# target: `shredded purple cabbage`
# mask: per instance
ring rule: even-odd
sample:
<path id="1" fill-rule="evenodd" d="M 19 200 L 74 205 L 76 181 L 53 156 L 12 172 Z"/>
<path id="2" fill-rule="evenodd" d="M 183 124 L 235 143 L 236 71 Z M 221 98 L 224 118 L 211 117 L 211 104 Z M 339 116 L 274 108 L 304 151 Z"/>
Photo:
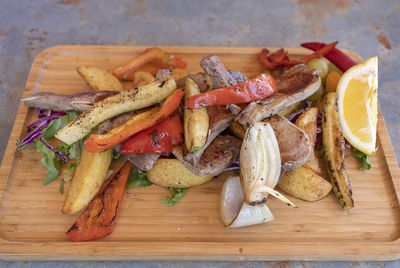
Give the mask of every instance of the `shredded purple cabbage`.
<path id="1" fill-rule="evenodd" d="M 68 161 L 68 158 L 64 155 L 58 150 L 57 150 L 49 144 L 42 138 L 43 132 L 42 133 L 40 136 L 40 141 L 44 144 L 51 150 L 55 153 L 58 154 L 62 162 L 65 163 Z"/>
<path id="2" fill-rule="evenodd" d="M 42 117 L 38 120 L 28 126 L 27 127 L 27 131 L 29 131 L 35 126 L 43 122 L 47 121 L 51 121 L 52 119 L 56 119 L 66 114 L 62 112 L 57 112 L 55 113 L 50 114 L 52 115 Z"/>
<path id="3" fill-rule="evenodd" d="M 18 148 L 21 148 L 31 143 L 36 139 L 39 138 L 42 143 L 52 151 L 58 155 L 63 163 L 66 163 L 69 159 L 59 151 L 54 148 L 43 139 L 44 132 L 42 130 L 48 126 L 51 121 L 66 114 L 62 112 L 53 112 L 50 110 L 46 110 L 38 108 L 37 107 L 36 112 L 39 119 L 27 127 L 27 131 L 30 132 L 18 145 Z"/>
<path id="4" fill-rule="evenodd" d="M 228 167 L 224 170 L 224 172 L 234 170 L 240 169 L 239 165 L 239 161 L 236 161 L 234 162 Z"/>
<path id="5" fill-rule="evenodd" d="M 312 103 L 312 101 L 308 100 L 306 100 L 305 103 L 306 107 L 301 109 L 298 111 L 291 114 L 286 118 L 293 123 L 295 123 L 295 122 L 301 114 L 303 114 L 305 110 L 311 107 Z"/>
<path id="6" fill-rule="evenodd" d="M 46 127 L 47 127 L 50 121 L 43 121 L 43 122 L 38 125 L 40 126 L 38 126 L 22 140 L 18 146 L 18 148 L 22 148 L 22 147 L 27 145 L 34 141 L 37 137 L 44 135 L 45 134 L 41 131 Z"/>

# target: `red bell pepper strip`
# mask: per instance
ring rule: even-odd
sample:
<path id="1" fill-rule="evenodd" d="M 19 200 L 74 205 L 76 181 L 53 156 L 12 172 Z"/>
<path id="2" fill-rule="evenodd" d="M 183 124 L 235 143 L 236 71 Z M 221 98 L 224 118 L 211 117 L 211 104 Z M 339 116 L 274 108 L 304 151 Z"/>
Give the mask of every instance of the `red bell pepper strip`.
<path id="1" fill-rule="evenodd" d="M 109 133 L 101 135 L 97 134 L 91 134 L 89 138 L 84 142 L 85 149 L 89 152 L 101 152 L 111 147 L 124 141 L 133 135 L 164 120 L 178 108 L 184 93 L 183 89 L 178 89 L 171 94 L 165 101 L 161 109 L 157 108 L 135 115 L 129 119 L 126 123 L 121 126 L 111 130 Z"/>
<path id="2" fill-rule="evenodd" d="M 336 48 L 334 48 L 328 52 L 323 56 L 330 61 L 335 65 L 343 72 L 344 72 L 353 66 L 357 64 L 353 59 L 344 53 L 340 50 Z M 309 49 L 315 51 L 319 50 L 325 46 L 327 44 L 316 42 L 309 42 L 307 43 L 302 43 L 301 46 Z"/>
<path id="3" fill-rule="evenodd" d="M 252 101 L 259 100 L 263 99 L 273 94 L 277 91 L 276 81 L 271 75 L 262 73 L 264 74 L 257 75 L 256 77 L 232 86 L 213 90 L 193 96 L 187 99 L 186 104 L 186 108 L 199 108 L 207 106 L 222 105 L 232 104 L 247 103 Z"/>
<path id="4" fill-rule="evenodd" d="M 333 49 L 334 49 L 338 42 L 336 41 L 337 42 L 333 42 L 327 45 L 322 46 L 321 48 L 317 50 L 313 53 L 309 55 L 305 56 L 301 58 L 300 59 L 300 60 L 305 62 L 306 63 L 311 60 L 315 58 L 320 58 L 327 54 L 328 53 Z"/>
<path id="5" fill-rule="evenodd" d="M 136 153 L 145 154 L 164 154 L 171 153 L 174 147 L 184 142 L 183 135 L 183 130 L 182 121 L 179 115 L 175 114 L 170 116 L 166 119 L 160 123 L 140 132 L 134 136 L 124 143 L 120 149 L 120 154 L 138 154 Z"/>
<path id="6" fill-rule="evenodd" d="M 289 53 L 282 48 L 274 53 L 270 54 L 269 50 L 265 48 L 261 50 L 259 57 L 261 62 L 264 67 L 270 70 L 273 70 L 285 67 L 291 67 L 298 64 L 302 63 L 306 63 L 311 60 L 315 58 L 319 58 L 323 56 L 330 51 L 336 46 L 337 42 L 334 42 L 327 45 L 323 46 L 315 52 L 309 55 L 303 57 L 298 60 L 289 60 L 288 54 Z"/>
<path id="7" fill-rule="evenodd" d="M 79 242 L 80 241 L 85 241 L 97 239 L 107 236 L 111 233 L 122 201 L 131 168 L 132 163 L 128 160 L 119 171 L 103 183 L 102 187 L 98 193 L 89 204 L 87 208 L 83 212 L 72 226 L 66 233 L 66 236 L 73 241 Z"/>

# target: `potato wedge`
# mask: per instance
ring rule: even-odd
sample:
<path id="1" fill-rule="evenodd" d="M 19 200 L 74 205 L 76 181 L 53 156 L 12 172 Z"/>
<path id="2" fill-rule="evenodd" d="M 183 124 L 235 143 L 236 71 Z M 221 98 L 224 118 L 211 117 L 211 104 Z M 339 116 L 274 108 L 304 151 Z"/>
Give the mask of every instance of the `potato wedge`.
<path id="1" fill-rule="evenodd" d="M 316 174 L 312 169 L 303 166 L 301 167 L 289 172 L 286 172 L 278 184 L 278 187 L 283 191 L 297 198 L 307 201 L 316 201 L 321 199 L 325 197 L 329 194 L 332 189 L 332 185 L 327 181 L 323 178 Z"/>
<path id="2" fill-rule="evenodd" d="M 235 121 L 232 121 L 230 124 L 229 128 L 230 130 L 237 138 L 244 139 L 246 131 L 243 127 L 242 125 Z"/>
<path id="3" fill-rule="evenodd" d="M 189 74 L 187 70 L 185 69 L 177 68 L 173 68 L 171 71 L 171 76 L 176 80 L 178 80 L 185 77 L 189 76 Z"/>
<path id="4" fill-rule="evenodd" d="M 100 153 L 88 153 L 83 146 L 80 162 L 75 171 L 62 209 L 62 213 L 69 215 L 79 211 L 89 204 L 89 203 L 99 190 L 107 174 L 112 158 L 112 149 L 110 149 Z"/>
<path id="5" fill-rule="evenodd" d="M 133 86 L 134 88 L 146 85 L 151 83 L 154 82 L 155 78 L 154 77 L 151 73 L 142 71 L 138 71 L 134 73 L 133 78 Z"/>
<path id="6" fill-rule="evenodd" d="M 199 108 L 195 109 L 184 109 L 184 132 L 185 144 L 188 151 L 191 152 L 199 150 L 205 145 L 207 138 L 209 126 L 209 117 L 206 108 Z M 188 78 L 185 84 L 185 101 L 190 97 L 194 95 L 200 94 L 200 90 L 197 85 L 192 79 Z"/>
<path id="7" fill-rule="evenodd" d="M 338 95 L 334 92 L 329 92 L 324 99 L 324 104 L 322 116 L 322 133 L 323 139 L 324 157 L 329 177 L 335 194 L 339 201 L 339 202 L 343 209 L 351 209 L 354 205 L 354 201 L 352 197 L 352 191 L 349 177 L 344 166 L 345 150 L 344 146 L 345 142 L 339 123 L 339 118 L 336 101 Z"/>
<path id="8" fill-rule="evenodd" d="M 283 117 L 287 117 L 291 114 L 296 110 L 300 108 L 303 104 L 303 102 L 298 102 L 296 103 L 295 103 L 287 107 L 279 112 L 278 113 L 279 115 Z"/>
<path id="9" fill-rule="evenodd" d="M 213 177 L 212 175 L 198 176 L 194 174 L 188 169 L 177 159 L 167 159 L 159 158 L 155 164 L 152 169 L 146 172 L 147 179 L 154 184 L 164 187 L 182 188 L 186 188 L 196 186 L 210 181 Z"/>
<path id="10" fill-rule="evenodd" d="M 306 132 L 310 139 L 311 144 L 314 145 L 315 143 L 317 131 L 318 108 L 314 107 L 313 108 L 309 108 L 305 110 L 305 112 L 301 115 L 299 117 L 296 121 L 295 125 Z M 311 154 L 309 159 L 305 165 L 313 170 L 317 173 L 321 173 L 321 169 L 319 166 L 318 158 L 316 157 L 314 149 Z"/>
<path id="11" fill-rule="evenodd" d="M 79 66 L 76 70 L 81 77 L 83 77 L 90 87 L 94 90 L 113 90 L 120 91 L 124 90 L 124 88 L 120 81 L 113 75 L 105 70 L 97 67 L 85 66 Z"/>

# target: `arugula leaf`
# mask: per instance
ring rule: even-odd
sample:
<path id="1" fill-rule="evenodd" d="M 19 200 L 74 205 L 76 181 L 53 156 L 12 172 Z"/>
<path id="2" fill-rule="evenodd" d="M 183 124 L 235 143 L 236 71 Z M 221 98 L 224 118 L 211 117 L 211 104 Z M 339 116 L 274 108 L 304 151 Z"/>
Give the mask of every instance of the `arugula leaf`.
<path id="1" fill-rule="evenodd" d="M 58 131 L 63 128 L 70 122 L 80 115 L 77 112 L 73 111 L 74 112 L 69 112 L 69 113 L 63 116 L 51 121 L 47 127 L 43 130 L 45 139 L 52 138 L 56 133 Z"/>
<path id="2" fill-rule="evenodd" d="M 64 186 L 65 182 L 64 179 L 61 179 L 60 181 L 60 185 L 59 190 L 60 194 L 63 194 L 64 190 Z"/>
<path id="3" fill-rule="evenodd" d="M 361 169 L 368 169 L 368 170 L 372 167 L 370 161 L 370 156 L 365 154 L 357 149 L 355 148 L 354 147 L 353 153 L 353 157 L 360 160 L 361 162 L 360 170 Z"/>
<path id="4" fill-rule="evenodd" d="M 62 153 L 68 157 L 68 159 L 74 159 L 79 160 L 81 156 L 82 149 L 84 145 L 83 144 L 83 140 L 79 140 L 71 145 L 67 145 L 66 143 L 62 143 L 58 145 L 57 150 L 61 151 L 61 153 Z"/>
<path id="5" fill-rule="evenodd" d="M 188 189 L 188 188 L 179 189 L 173 188 L 168 188 L 168 190 L 172 193 L 172 197 L 166 196 L 161 201 L 169 206 L 173 206 L 174 205 L 187 193 Z"/>
<path id="6" fill-rule="evenodd" d="M 56 179 L 59 175 L 62 162 L 58 156 L 43 143 L 42 143 L 38 137 L 34 142 L 36 147 L 36 151 L 37 151 L 43 154 L 43 158 L 41 160 L 42 163 L 47 169 L 45 182 L 43 183 L 46 185 Z M 61 129 L 78 116 L 78 112 L 71 112 L 63 116 L 50 122 L 49 124 L 43 131 L 44 134 L 42 138 L 46 141 L 54 136 L 57 131 Z M 83 146 L 83 141 L 79 141 L 69 146 L 66 144 L 61 144 L 56 148 L 59 150 L 64 154 L 65 154 L 71 159 L 80 159 L 81 150 Z"/>
<path id="7" fill-rule="evenodd" d="M 46 167 L 47 171 L 46 174 L 46 178 L 44 184 L 46 185 L 57 178 L 58 177 L 61 166 L 61 161 L 58 156 L 43 143 L 38 139 L 36 139 L 35 142 L 36 147 L 36 151 L 37 151 L 43 154 L 43 158 L 41 160 L 42 164 Z"/>
<path id="8" fill-rule="evenodd" d="M 233 174 L 237 175 L 240 174 L 240 170 L 239 169 L 235 169 L 234 171 L 233 169 Z"/>
<path id="9" fill-rule="evenodd" d="M 117 159 L 121 156 L 120 155 L 119 151 L 118 151 L 114 149 L 113 148 L 112 157 L 113 159 Z"/>
<path id="10" fill-rule="evenodd" d="M 152 183 L 147 180 L 147 176 L 145 172 L 136 167 L 134 167 L 130 173 L 128 178 L 128 182 L 126 186 L 126 190 L 127 189 L 135 187 L 146 187 L 152 185 Z"/>

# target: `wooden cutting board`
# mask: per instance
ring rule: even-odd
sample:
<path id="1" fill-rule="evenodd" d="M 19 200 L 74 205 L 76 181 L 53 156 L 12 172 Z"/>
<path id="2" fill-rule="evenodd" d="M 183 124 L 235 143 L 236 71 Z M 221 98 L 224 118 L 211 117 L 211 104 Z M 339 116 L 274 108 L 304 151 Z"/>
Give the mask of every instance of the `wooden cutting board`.
<path id="1" fill-rule="evenodd" d="M 24 152 L 17 151 L 15 145 L 17 138 L 22 138 L 29 123 L 35 120 L 34 112 L 21 103 L 0 170 L 0 258 L 10 260 L 250 260 L 387 260 L 400 258 L 400 213 L 398 200 L 400 183 L 400 172 L 382 115 L 379 113 L 377 146 L 378 150 L 372 158 L 372 169 L 368 171 L 359 171 L 359 162 L 347 155 L 345 163 L 352 183 L 355 207 L 348 211 L 342 210 L 333 194 L 318 202 L 307 202 L 291 198 L 299 208 L 294 209 L 275 199 L 268 200 L 268 204 L 275 218 L 273 222 L 261 225 L 236 229 L 225 229 L 219 218 L 219 202 L 223 176 L 204 185 L 190 189 L 185 197 L 174 207 L 168 207 L 160 201 L 168 193 L 165 189 L 155 186 L 144 188 L 130 189 L 124 198 L 114 231 L 110 236 L 97 241 L 76 243 L 68 241 L 64 233 L 76 221 L 77 215 L 65 216 L 60 211 L 65 196 L 58 192 L 58 181 L 44 187 L 45 168 L 40 163 L 41 155 L 30 147 Z M 39 53 L 34 62 L 26 86 L 24 97 L 30 96 L 35 92 L 45 91 L 67 94 L 88 90 L 88 87 L 75 71 L 76 67 L 83 65 L 99 66 L 110 71 L 126 62 L 145 49 L 145 47 L 107 46 L 56 46 Z M 200 71 L 199 61 L 203 55 L 217 54 L 229 69 L 239 70 L 251 77 L 264 70 L 258 60 L 259 48 L 182 47 L 163 47 L 166 51 L 186 58 L 189 72 Z M 293 57 L 311 53 L 304 49 L 297 48 L 288 50 Z M 358 61 L 363 60 L 353 52 L 347 53 Z"/>

